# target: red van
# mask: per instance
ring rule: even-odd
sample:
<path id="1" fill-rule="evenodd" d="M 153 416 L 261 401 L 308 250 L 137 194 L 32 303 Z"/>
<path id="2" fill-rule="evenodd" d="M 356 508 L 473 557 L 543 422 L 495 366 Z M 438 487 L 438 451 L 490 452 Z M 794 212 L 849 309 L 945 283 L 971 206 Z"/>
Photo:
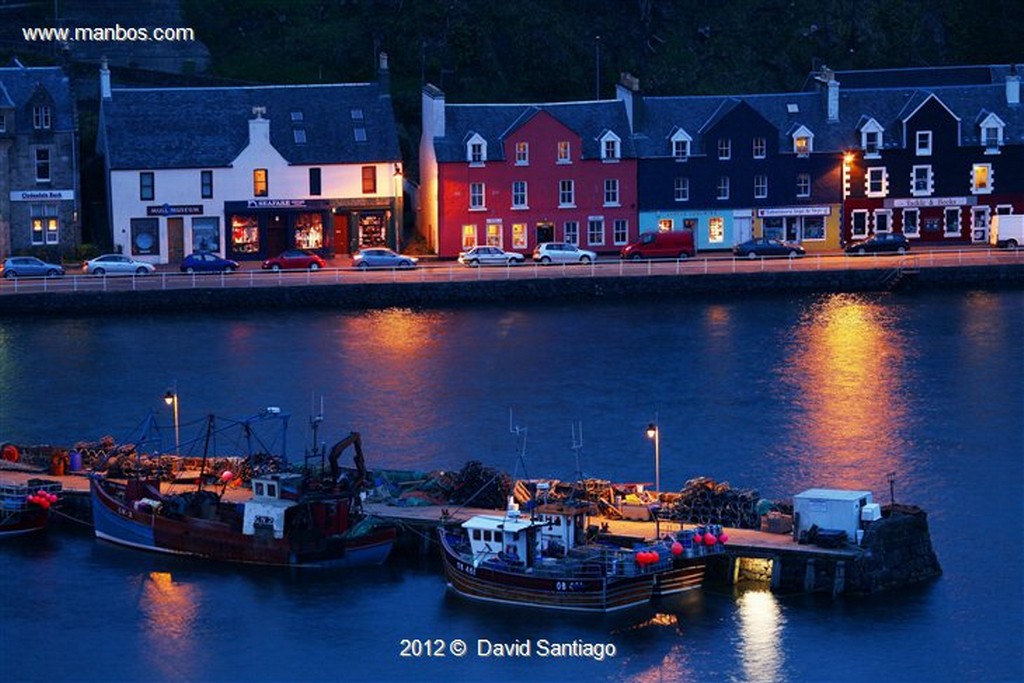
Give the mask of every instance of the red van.
<path id="1" fill-rule="evenodd" d="M 622 248 L 619 258 L 636 260 L 643 259 L 657 259 L 662 258 L 681 259 L 695 256 L 695 250 L 693 234 L 692 230 L 645 232 L 640 234 L 639 237 Z"/>

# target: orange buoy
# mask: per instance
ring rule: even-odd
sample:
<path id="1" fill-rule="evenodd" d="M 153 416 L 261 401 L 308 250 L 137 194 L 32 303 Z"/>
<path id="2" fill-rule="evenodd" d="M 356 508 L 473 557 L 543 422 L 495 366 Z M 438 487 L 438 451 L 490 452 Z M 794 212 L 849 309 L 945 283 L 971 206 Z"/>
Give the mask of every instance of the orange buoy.
<path id="1" fill-rule="evenodd" d="M 11 462 L 18 462 L 20 458 L 20 454 L 18 448 L 14 445 L 9 443 L 2 446 L 2 453 L 0 456 L 3 460 Z"/>

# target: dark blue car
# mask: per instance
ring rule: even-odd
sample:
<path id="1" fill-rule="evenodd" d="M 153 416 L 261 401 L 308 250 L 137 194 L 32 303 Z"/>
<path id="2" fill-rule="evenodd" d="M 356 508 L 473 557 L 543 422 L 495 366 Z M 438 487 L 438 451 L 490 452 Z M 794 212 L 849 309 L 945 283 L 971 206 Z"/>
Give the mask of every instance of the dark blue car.
<path id="1" fill-rule="evenodd" d="M 196 252 L 186 257 L 181 263 L 180 270 L 186 273 L 217 272 L 234 272 L 239 268 L 239 264 L 233 260 L 221 257 L 216 254 L 208 252 Z"/>

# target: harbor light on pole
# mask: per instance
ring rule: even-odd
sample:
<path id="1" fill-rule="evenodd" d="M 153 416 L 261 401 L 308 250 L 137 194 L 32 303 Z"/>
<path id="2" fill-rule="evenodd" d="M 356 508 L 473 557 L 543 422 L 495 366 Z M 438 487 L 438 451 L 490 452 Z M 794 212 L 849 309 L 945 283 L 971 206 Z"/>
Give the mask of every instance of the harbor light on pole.
<path id="1" fill-rule="evenodd" d="M 167 405 L 173 408 L 173 415 L 175 435 L 175 455 L 180 455 L 179 419 L 179 410 L 178 395 L 175 382 L 174 387 L 165 393 L 164 400 Z"/>
<path id="2" fill-rule="evenodd" d="M 656 530 L 656 536 L 660 539 L 660 429 L 658 423 L 656 414 L 654 422 L 650 422 L 645 432 L 648 438 L 653 439 L 655 455 L 655 492 L 658 497 L 658 509 L 655 514 Z"/>

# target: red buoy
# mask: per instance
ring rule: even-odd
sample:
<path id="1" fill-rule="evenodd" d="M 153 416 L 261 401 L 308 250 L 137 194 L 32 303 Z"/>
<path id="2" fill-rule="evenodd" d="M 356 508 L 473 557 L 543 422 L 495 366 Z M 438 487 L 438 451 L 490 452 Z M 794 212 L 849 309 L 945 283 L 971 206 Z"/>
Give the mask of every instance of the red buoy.
<path id="1" fill-rule="evenodd" d="M 671 551 L 673 555 L 678 556 L 682 553 L 683 547 L 680 542 L 676 541 L 671 545 Z"/>

